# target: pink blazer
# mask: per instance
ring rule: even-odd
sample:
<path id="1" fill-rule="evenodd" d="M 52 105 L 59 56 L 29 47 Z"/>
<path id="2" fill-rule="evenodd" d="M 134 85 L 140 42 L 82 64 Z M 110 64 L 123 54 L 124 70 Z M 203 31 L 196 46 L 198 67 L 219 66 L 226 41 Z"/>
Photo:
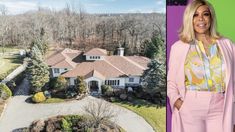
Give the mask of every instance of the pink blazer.
<path id="1" fill-rule="evenodd" d="M 174 106 L 175 101 L 179 98 L 183 99 L 184 101 L 185 93 L 185 83 L 184 65 L 185 61 L 190 45 L 181 41 L 177 41 L 171 48 L 169 64 L 168 68 L 167 83 L 167 95 L 169 98 L 170 103 L 172 112 L 172 132 L 183 132 L 182 127 L 181 116 L 180 118 L 179 112 Z M 235 112 L 234 103 L 235 97 L 234 99 L 235 93 L 234 95 L 235 83 L 235 46 L 230 40 L 225 38 L 220 38 L 222 39 L 217 40 L 218 45 L 222 52 L 223 57 L 225 61 L 226 69 L 226 89 L 225 98 L 223 118 L 223 132 L 232 132 L 233 130 L 233 124 L 235 124 Z"/>

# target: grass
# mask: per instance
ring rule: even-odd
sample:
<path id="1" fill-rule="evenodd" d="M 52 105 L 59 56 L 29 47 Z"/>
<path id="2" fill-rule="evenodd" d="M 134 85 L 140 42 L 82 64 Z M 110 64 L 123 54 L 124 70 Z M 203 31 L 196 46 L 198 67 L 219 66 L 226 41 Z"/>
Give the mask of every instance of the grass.
<path id="1" fill-rule="evenodd" d="M 156 132 L 165 132 L 166 130 L 166 107 L 164 107 L 158 108 L 157 105 L 155 105 L 151 103 L 144 100 L 136 99 L 136 100 L 130 103 L 130 102 L 123 101 L 121 102 L 113 102 L 116 104 L 126 108 L 136 113 L 144 118 L 153 128 Z"/>
<path id="2" fill-rule="evenodd" d="M 0 70 L 1 68 L 0 73 L 0 78 L 2 79 L 4 78 L 15 69 L 23 63 L 23 58 L 22 60 L 19 56 L 15 56 L 16 55 L 12 56 L 0 56 Z"/>
<path id="3" fill-rule="evenodd" d="M 64 99 L 56 98 L 50 98 L 48 99 L 47 99 L 43 102 L 41 103 L 56 103 L 65 102 L 65 100 Z"/>
<path id="4" fill-rule="evenodd" d="M 4 109 L 5 101 L 4 100 L 0 100 L 0 116 L 1 114 L 2 113 Z"/>
<path id="5" fill-rule="evenodd" d="M 1 53 L 5 52 L 3 53 L 11 52 L 17 52 L 21 49 L 18 49 L 14 47 L 3 47 L 5 48 L 1 47 L 0 48 L 0 53 Z"/>

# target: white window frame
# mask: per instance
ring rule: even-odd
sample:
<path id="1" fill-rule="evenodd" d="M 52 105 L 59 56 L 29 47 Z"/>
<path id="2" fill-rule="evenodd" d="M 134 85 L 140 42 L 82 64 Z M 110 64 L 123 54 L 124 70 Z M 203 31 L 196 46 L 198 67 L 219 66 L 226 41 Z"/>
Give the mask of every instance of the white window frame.
<path id="1" fill-rule="evenodd" d="M 134 82 L 134 78 L 132 76 L 130 79 L 129 77 L 129 82 Z"/>
<path id="2" fill-rule="evenodd" d="M 54 73 L 60 73 L 60 69 L 58 68 L 54 68 L 53 71 L 54 69 Z"/>

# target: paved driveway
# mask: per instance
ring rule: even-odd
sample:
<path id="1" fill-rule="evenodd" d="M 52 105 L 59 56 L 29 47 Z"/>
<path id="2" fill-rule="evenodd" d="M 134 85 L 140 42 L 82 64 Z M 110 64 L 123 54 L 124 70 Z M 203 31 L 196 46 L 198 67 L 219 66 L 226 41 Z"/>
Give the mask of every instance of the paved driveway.
<path id="1" fill-rule="evenodd" d="M 64 103 L 48 104 L 30 104 L 25 102 L 25 101 L 29 96 L 22 95 L 20 96 L 16 96 L 11 99 L 8 104 L 3 115 L 0 120 L 0 131 L 3 132 L 9 132 L 16 129 L 29 126 L 32 121 L 40 119 L 44 119 L 49 117 L 58 115 L 75 114 L 82 114 L 84 113 L 82 109 L 84 105 L 85 105 L 90 101 L 98 101 L 99 99 L 89 96 L 79 101 L 77 100 L 72 101 Z M 117 124 L 121 126 L 123 128 L 128 132 L 151 132 L 155 131 L 152 128 L 144 119 L 133 112 L 119 106 L 115 105 L 112 104 L 112 108 L 116 111 L 118 115 L 115 120 Z"/>

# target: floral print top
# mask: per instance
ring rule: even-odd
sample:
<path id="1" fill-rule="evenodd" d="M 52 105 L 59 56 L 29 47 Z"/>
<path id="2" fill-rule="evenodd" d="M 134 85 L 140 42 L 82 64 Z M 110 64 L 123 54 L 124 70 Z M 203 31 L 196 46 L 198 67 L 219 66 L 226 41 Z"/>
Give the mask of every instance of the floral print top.
<path id="1" fill-rule="evenodd" d="M 200 41 L 195 41 L 195 43 L 190 45 L 190 48 L 187 55 L 185 63 L 185 82 L 186 88 L 187 90 L 204 91 L 221 92 L 225 92 L 225 66 L 223 58 L 218 46 L 215 41 L 209 46 L 208 51 L 208 56 L 206 53 L 202 42 Z"/>

